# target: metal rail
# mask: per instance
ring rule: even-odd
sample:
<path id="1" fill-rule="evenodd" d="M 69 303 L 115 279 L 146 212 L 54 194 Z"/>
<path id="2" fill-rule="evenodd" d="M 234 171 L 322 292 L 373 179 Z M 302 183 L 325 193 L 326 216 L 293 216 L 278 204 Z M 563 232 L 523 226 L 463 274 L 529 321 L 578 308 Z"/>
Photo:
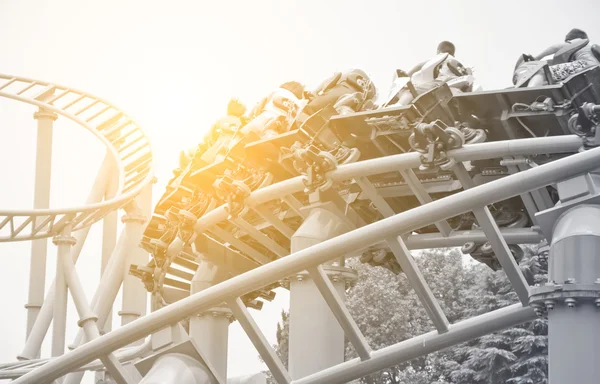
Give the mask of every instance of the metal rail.
<path id="1" fill-rule="evenodd" d="M 67 223 L 71 223 L 73 232 L 84 228 L 100 220 L 111 212 L 127 205 L 152 181 L 154 170 L 154 163 L 151 144 L 148 138 L 135 122 L 124 112 L 101 98 L 70 88 L 42 81 L 0 74 L 0 97 L 11 99 L 37 106 L 43 111 L 63 116 L 89 131 L 104 144 L 113 160 L 118 173 L 118 181 L 115 196 L 102 202 L 67 208 L 18 210 L 0 210 L 0 242 L 18 241 L 38 239 L 54 236 L 59 233 Z"/>
<path id="2" fill-rule="evenodd" d="M 565 179 L 597 169 L 600 162 L 600 148 L 583 152 L 446 197 L 365 226 L 282 258 L 192 295 L 87 343 L 67 354 L 52 360 L 15 381 L 21 383 L 53 380 L 95 359 L 180 320 L 232 300 L 298 272 L 315 267 L 341 255 L 354 252 L 385 240 L 475 209 L 522 194 Z M 533 311 L 518 304 L 449 326 L 447 332 L 428 334 L 370 353 L 370 358 L 363 361 L 351 361 L 296 381 L 297 383 L 342 382 L 368 374 L 406 359 L 441 349 L 453 344 L 532 319 Z M 478 144 L 448 153 L 459 161 L 541 153 L 575 152 L 582 141 L 570 136 L 565 137 Z M 342 180 L 418 166 L 418 158 L 411 153 L 352 164 L 340 168 L 329 175 L 335 180 Z M 258 204 L 293 193 L 301 180 L 293 179 L 253 192 L 248 201 Z M 195 227 L 201 231 L 218 221 L 226 214 L 221 207 L 200 219 Z"/>

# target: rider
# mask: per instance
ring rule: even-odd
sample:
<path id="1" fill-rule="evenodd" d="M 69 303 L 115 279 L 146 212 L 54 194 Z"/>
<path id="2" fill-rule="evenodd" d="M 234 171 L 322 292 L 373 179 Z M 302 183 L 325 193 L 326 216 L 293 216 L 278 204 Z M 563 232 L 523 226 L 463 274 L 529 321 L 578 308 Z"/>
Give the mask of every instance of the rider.
<path id="1" fill-rule="evenodd" d="M 233 136 L 240 127 L 246 124 L 247 120 L 244 115 L 246 112 L 246 107 L 239 99 L 233 98 L 228 102 L 226 115 L 215 122 L 203 139 L 202 143 L 185 151 L 180 151 L 179 163 L 180 167 L 179 170 L 183 170 L 195 156 L 200 156 L 200 159 L 209 162 L 214 158 L 224 144 L 224 140 Z"/>
<path id="2" fill-rule="evenodd" d="M 454 57 L 455 55 L 455 45 L 452 43 L 448 41 L 443 41 L 438 45 L 437 50 L 437 55 L 444 53 L 446 53 Z M 418 64 L 414 67 L 407 73 L 408 77 L 412 76 L 412 75 L 420 70 L 429 60 L 429 59 Z"/>
<path id="3" fill-rule="evenodd" d="M 539 61 L 547 56 L 555 54 L 564 49 L 581 44 L 583 47 L 576 51 L 568 60 L 568 62 L 551 65 L 549 67 L 553 82 L 559 82 L 567 78 L 572 75 L 592 66 L 600 65 L 600 62 L 593 52 L 593 47 L 589 41 L 587 33 L 574 27 L 565 37 L 565 42 L 553 45 L 549 47 L 536 56 L 533 57 L 535 61 Z M 545 78 L 543 70 L 541 70 L 532 77 L 528 84 L 528 87 L 537 87 L 545 84 Z"/>
<path id="4" fill-rule="evenodd" d="M 432 85 L 444 83 L 459 76 L 467 75 L 467 70 L 454 58 L 455 52 L 455 45 L 448 41 L 443 41 L 438 44 L 436 55 L 447 54 L 434 73 L 434 80 L 428 84 L 427 89 L 430 89 Z M 423 68 L 428 63 L 433 59 L 428 59 L 414 66 L 410 71 L 406 72 L 401 70 L 397 70 L 395 75 L 398 77 L 407 77 L 411 78 Z M 393 104 L 408 105 L 414 98 L 414 96 L 410 90 L 405 88 L 400 93 L 398 97 L 398 101 Z"/>

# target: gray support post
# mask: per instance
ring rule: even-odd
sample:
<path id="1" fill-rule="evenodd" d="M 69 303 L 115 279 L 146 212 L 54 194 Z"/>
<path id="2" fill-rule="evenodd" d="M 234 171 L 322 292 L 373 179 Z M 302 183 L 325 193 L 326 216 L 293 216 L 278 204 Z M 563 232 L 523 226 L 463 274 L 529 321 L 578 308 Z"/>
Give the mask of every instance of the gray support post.
<path id="1" fill-rule="evenodd" d="M 576 383 L 597 383 L 600 379 L 600 293 L 600 225 L 600 205 L 578 205 L 563 213 L 558 219 L 554 227 L 549 256 L 548 284 L 535 290 L 532 296 L 532 305 L 540 314 L 544 309 L 548 311 L 549 357 L 549 384 Z"/>

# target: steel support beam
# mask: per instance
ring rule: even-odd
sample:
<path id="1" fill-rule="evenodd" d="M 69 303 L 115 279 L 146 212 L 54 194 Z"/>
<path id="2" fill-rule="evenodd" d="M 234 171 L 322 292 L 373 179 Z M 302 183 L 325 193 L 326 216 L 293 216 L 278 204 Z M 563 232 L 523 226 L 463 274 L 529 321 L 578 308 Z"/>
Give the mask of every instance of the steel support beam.
<path id="1" fill-rule="evenodd" d="M 433 200 L 429 195 L 422 184 L 417 177 L 412 169 L 405 170 L 401 170 L 400 173 L 403 178 L 414 194 L 422 205 L 432 202 Z M 446 237 L 449 236 L 452 231 L 452 229 L 446 220 L 434 223 L 442 235 Z"/>
<path id="2" fill-rule="evenodd" d="M 411 286 L 415 291 L 426 311 L 439 333 L 443 333 L 448 331 L 449 323 L 445 315 L 438 302 L 419 269 L 410 252 L 401 237 L 394 237 L 386 240 L 396 259 L 409 281 Z"/>
<path id="3" fill-rule="evenodd" d="M 354 359 L 298 380 L 294 380 L 293 384 L 343 384 L 391 366 L 397 365 L 408 361 L 414 358 L 438 351 L 491 333 L 529 321 L 535 318 L 534 309 L 521 307 L 520 303 L 450 325 L 448 332 L 439 334 L 436 330 L 375 351 L 371 353 L 371 358 L 367 360 Z"/>
<path id="4" fill-rule="evenodd" d="M 229 302 L 229 305 L 234 315 L 265 362 L 271 372 L 278 383 L 284 384 L 288 384 L 292 382 L 290 375 L 286 370 L 283 364 L 258 327 L 240 298 L 238 298 Z"/>
<path id="5" fill-rule="evenodd" d="M 72 243 L 65 241 L 64 237 L 70 237 L 71 231 L 71 225 L 67 224 L 61 235 L 56 236 L 53 241 L 57 246 L 57 260 L 55 286 L 52 341 L 51 354 L 54 357 L 62 355 L 64 352 L 66 332 L 66 324 L 68 295 L 67 282 L 65 274 L 65 269 L 63 263 L 63 259 L 70 257 Z"/>
<path id="6" fill-rule="evenodd" d="M 600 205 L 579 205 L 569 210 L 560 217 L 555 225 L 550 249 L 548 281 L 554 286 L 553 292 L 547 294 L 546 306 L 548 310 L 549 362 L 549 380 L 550 384 L 569 383 L 595 383 L 600 377 L 600 366 L 599 362 L 600 350 L 600 289 L 600 256 L 597 252 L 600 248 Z"/>
<path id="7" fill-rule="evenodd" d="M 52 321 L 54 304 L 55 281 L 53 283 L 48 292 L 37 319 L 25 344 L 23 351 L 19 354 L 18 359 L 27 360 L 34 359 L 39 353 L 41 346 Z M 110 153 L 107 153 L 96 178 L 87 200 L 87 204 L 92 204 L 101 201 L 110 175 L 114 168 Z M 76 241 L 75 245 L 71 251 L 71 257 L 75 263 L 77 262 L 89 231 L 91 227 L 88 227 L 76 232 L 74 236 Z"/>
<path id="8" fill-rule="evenodd" d="M 34 209 L 40 209 L 49 208 L 51 176 L 52 153 L 53 123 L 57 118 L 56 114 L 40 108 L 33 116 L 37 121 L 37 139 L 34 193 Z M 47 239 L 32 240 L 28 301 L 26 306 L 27 310 L 27 316 L 26 339 L 28 339 L 44 300 L 47 248 Z M 40 222 L 45 218 L 39 217 Z M 40 354 L 38 353 L 34 358 Z"/>
<path id="9" fill-rule="evenodd" d="M 496 256 L 521 302 L 525 305 L 529 302 L 529 286 L 523 275 L 517 262 L 514 258 L 511 252 L 487 206 L 473 208 L 472 211 L 479 225 L 487 237 L 488 241 L 492 247 Z M 455 174 L 465 190 L 474 188 L 475 184 L 462 163 L 458 163 L 453 169 Z"/>
<path id="10" fill-rule="evenodd" d="M 370 358 L 371 349 L 355 321 L 354 321 L 344 303 L 344 299 L 340 296 L 334 284 L 330 280 L 326 273 L 320 265 L 316 267 L 308 269 L 309 274 L 343 330 L 349 340 L 355 349 L 360 358 L 364 360 Z"/>
<path id="11" fill-rule="evenodd" d="M 395 235 L 409 232 L 435 222 L 470 211 L 473 206 L 483 206 L 507 199 L 552 183 L 595 170 L 600 162 L 600 148 L 583 152 L 461 192 L 368 225 L 307 248 L 238 276 L 163 308 L 111 332 L 99 339 L 88 342 L 76 350 L 55 359 L 14 381 L 17 384 L 54 380 L 108 352 L 112 351 L 184 318 L 208 309 L 234 297 L 239 297 L 298 272 L 382 241 Z M 360 362 L 353 361 L 345 363 L 351 366 L 341 366 L 342 374 L 336 374 L 351 380 L 420 355 L 429 353 L 507 327 L 531 320 L 533 310 L 516 305 L 462 322 L 450 326 L 449 332 L 428 334 L 373 353 L 371 359 Z M 314 375 L 309 379 L 316 383 L 329 382 L 326 378 L 341 368 L 325 371 L 326 377 Z M 406 351 L 410 345 L 410 354 Z"/>
<path id="12" fill-rule="evenodd" d="M 104 274 L 111 255 L 117 243 L 118 210 L 116 210 L 106 215 L 102 222 L 102 244 L 101 267 L 101 272 L 100 277 Z M 108 200 L 114 197 L 117 193 L 118 181 L 116 173 L 109 178 L 104 194 L 104 200 Z M 112 311 L 111 311 L 101 331 L 102 334 L 109 332 L 112 328 Z M 107 157 L 105 161 L 109 161 L 114 168 L 114 159 Z"/>
<path id="13" fill-rule="evenodd" d="M 121 311 L 118 313 L 121 318 L 121 325 L 127 324 L 146 314 L 148 298 L 147 292 L 141 280 L 133 275 L 129 274 L 129 266 L 133 264 L 136 265 L 146 265 L 149 259 L 149 254 L 138 245 L 132 241 L 131 245 L 131 249 L 127 250 L 127 254 L 123 274 L 122 303 Z M 143 229 L 151 215 L 152 209 L 152 186 L 150 183 L 141 193 L 136 200 L 138 204 L 139 213 L 132 220 L 136 221 L 135 225 L 139 225 Z M 141 344 L 144 340 L 139 340 L 135 344 Z"/>

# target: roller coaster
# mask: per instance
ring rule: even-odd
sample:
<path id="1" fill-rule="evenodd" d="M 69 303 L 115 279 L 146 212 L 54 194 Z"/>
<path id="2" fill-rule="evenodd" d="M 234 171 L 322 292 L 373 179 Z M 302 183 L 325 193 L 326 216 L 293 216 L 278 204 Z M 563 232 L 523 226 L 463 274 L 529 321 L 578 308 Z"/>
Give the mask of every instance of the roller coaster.
<path id="1" fill-rule="evenodd" d="M 527 79 L 549 64 L 520 61 L 513 87 L 487 92 L 473 87 L 472 74 L 441 55 L 397 87 L 381 105 L 376 105 L 376 87 L 364 71 L 356 69 L 335 74 L 310 92 L 298 82 L 284 83 L 248 112 L 234 100 L 198 146 L 181 154 L 180 165 L 152 211 L 149 200 L 154 168 L 152 148 L 145 134 L 127 114 L 101 99 L 65 86 L 0 74 L 0 96 L 37 106 L 38 138 L 35 208 L 27 211 L 0 211 L 0 241 L 33 241 L 26 345 L 16 362 L 0 365 L 0 378 L 20 383 L 81 382 L 84 371 L 95 371 L 99 383 L 227 383 L 227 335 L 229 323 L 238 321 L 278 383 L 345 383 L 377 371 L 542 316 L 549 317 L 549 375 L 552 383 L 593 383 L 600 375 L 597 360 L 600 295 L 600 266 L 595 250 L 600 240 L 599 183 L 600 66 L 592 66 L 555 84 L 549 75 L 543 87 L 527 87 Z M 371 266 L 406 275 L 435 327 L 433 331 L 373 352 L 344 304 L 345 290 L 359 278 L 345 261 L 352 256 Z M 521 303 L 450 324 L 416 264 L 410 250 L 459 246 L 465 255 L 507 275 Z M 42 136 L 58 117 L 72 120 L 95 135 L 106 146 L 106 156 L 85 205 L 64 209 L 47 208 L 48 184 L 42 173 L 51 156 Z M 88 303 L 74 266 L 91 225 L 100 221 L 114 229 L 118 209 L 123 209 L 124 228 L 119 240 L 104 244 L 110 252 L 95 296 Z M 287 370 L 254 321 L 247 308 L 258 310 L 273 299 L 277 288 L 290 289 L 290 355 Z M 519 267 L 524 244 L 534 244 L 549 269 L 548 284 L 530 287 Z M 44 287 L 38 283 L 48 237 L 57 245 L 58 259 L 55 282 L 44 300 Z M 69 291 L 78 309 L 80 333 L 65 354 L 66 304 Z M 122 327 L 101 333 L 121 285 L 123 289 Z M 429 70 L 439 72 L 448 64 L 455 75 L 449 81 L 419 82 Z M 52 357 L 40 358 L 40 348 L 52 322 Z M 344 362 L 344 342 L 349 341 L 359 357 Z M 397 104 L 399 89 L 410 95 L 410 103 Z M 145 314 L 148 293 L 151 312 Z"/>

